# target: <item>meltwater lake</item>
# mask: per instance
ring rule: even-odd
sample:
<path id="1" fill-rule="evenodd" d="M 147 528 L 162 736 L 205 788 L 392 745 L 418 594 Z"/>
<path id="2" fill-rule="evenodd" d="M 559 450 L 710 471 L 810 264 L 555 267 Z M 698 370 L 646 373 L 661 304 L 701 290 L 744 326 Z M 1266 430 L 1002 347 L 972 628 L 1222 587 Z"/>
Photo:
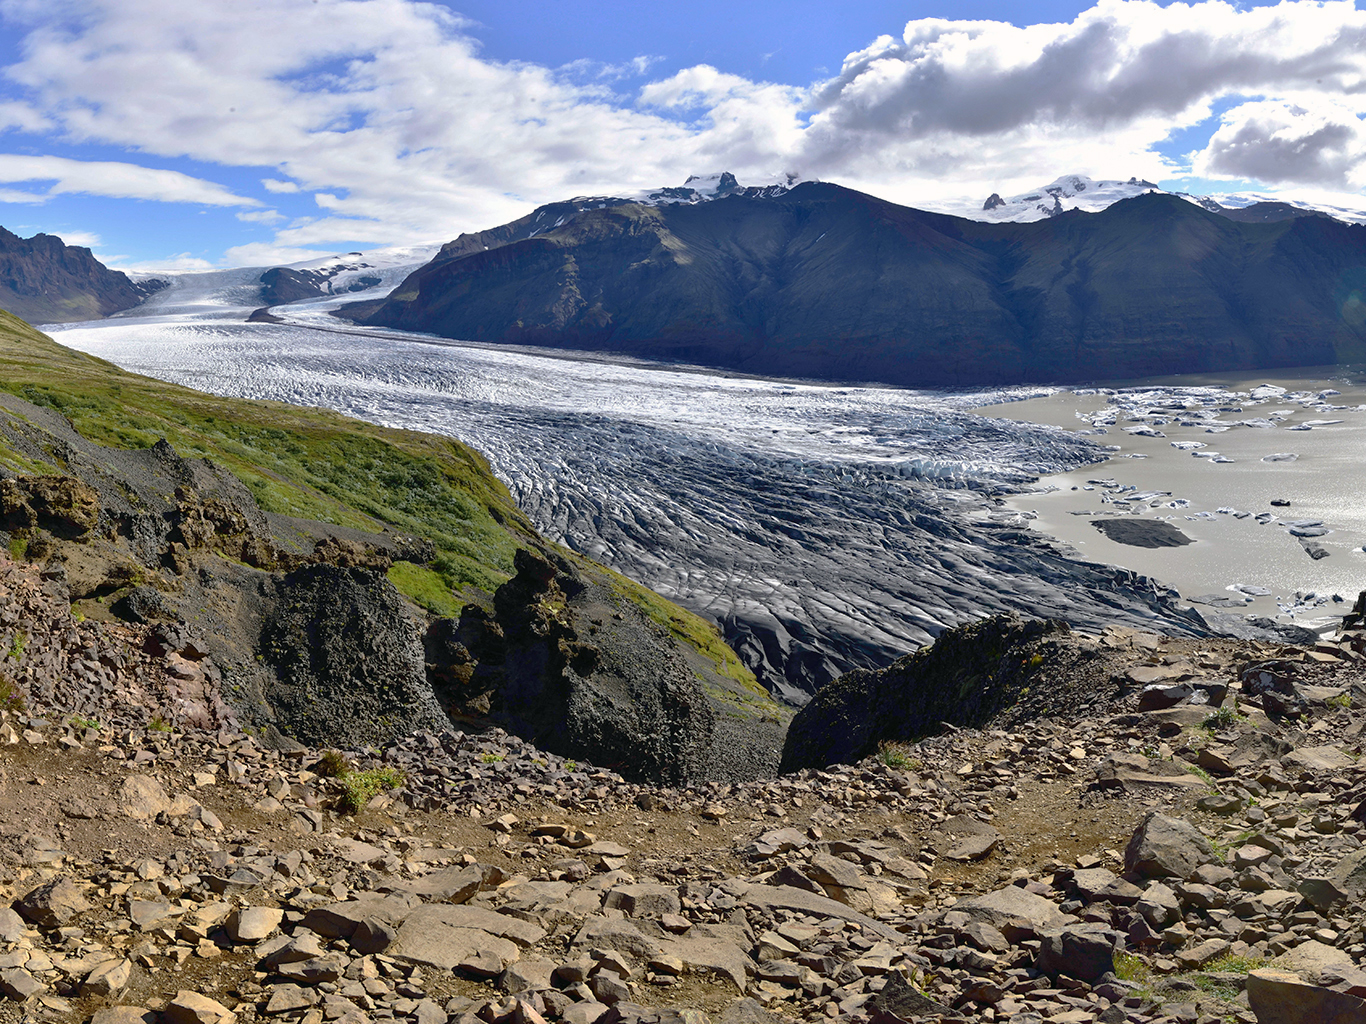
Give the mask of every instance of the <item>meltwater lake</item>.
<path id="1" fill-rule="evenodd" d="M 1141 389 L 1013 389 L 960 393 L 757 378 L 578 353 L 453 343 L 425 336 L 355 328 L 327 314 L 335 299 L 276 308 L 285 324 L 245 323 L 259 296 L 259 269 L 182 276 L 140 308 L 103 321 L 47 328 L 57 340 L 131 370 L 219 394 L 328 407 L 381 424 L 449 434 L 479 449 L 546 537 L 585 552 L 712 619 L 770 689 L 796 703 L 850 668 L 885 664 L 954 625 L 1003 611 L 1064 617 L 1083 629 L 1118 623 L 1179 633 L 1252 629 L 1247 617 L 1326 625 L 1333 592 L 1351 600 L 1360 587 L 1366 526 L 1354 453 L 1361 450 L 1365 390 L 1340 371 L 1150 382 Z M 1170 517 L 1195 543 L 1176 549 L 1137 549 L 1107 541 L 1089 521 L 1136 511 L 1145 517 Z M 1321 520 L 1317 539 L 1330 553 L 1315 561 L 1285 524 Z M 395 267 L 381 287 L 393 287 L 407 270 Z M 1271 509 L 1272 496 L 1293 504 Z"/>

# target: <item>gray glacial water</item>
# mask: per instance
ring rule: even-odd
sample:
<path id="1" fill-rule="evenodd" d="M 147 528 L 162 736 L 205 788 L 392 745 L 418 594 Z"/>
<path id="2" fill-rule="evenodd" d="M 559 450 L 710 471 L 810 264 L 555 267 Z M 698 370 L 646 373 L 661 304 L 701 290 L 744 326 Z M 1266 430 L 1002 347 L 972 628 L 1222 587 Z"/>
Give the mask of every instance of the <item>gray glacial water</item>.
<path id="1" fill-rule="evenodd" d="M 772 690 L 798 702 L 843 671 L 888 663 L 950 626 L 1002 610 L 1057 616 L 1091 628 L 1118 621 L 1176 632 L 1202 632 L 1200 617 L 1178 610 L 1173 592 L 1128 570 L 1076 561 L 1051 540 L 1026 529 L 1031 515 L 1005 507 L 999 497 L 1045 475 L 1078 470 L 1109 454 L 1071 429 L 987 417 L 967 411 L 977 404 L 1048 393 L 1040 389 L 967 395 L 750 378 L 628 361 L 443 342 L 421 336 L 352 328 L 326 315 L 327 302 L 276 309 L 292 319 L 288 325 L 246 324 L 258 270 L 187 276 L 137 310 L 105 321 L 49 328 L 55 339 L 131 370 L 220 394 L 329 407 L 379 423 L 452 435 L 482 451 L 545 536 L 597 558 L 721 624 L 729 640 Z"/>

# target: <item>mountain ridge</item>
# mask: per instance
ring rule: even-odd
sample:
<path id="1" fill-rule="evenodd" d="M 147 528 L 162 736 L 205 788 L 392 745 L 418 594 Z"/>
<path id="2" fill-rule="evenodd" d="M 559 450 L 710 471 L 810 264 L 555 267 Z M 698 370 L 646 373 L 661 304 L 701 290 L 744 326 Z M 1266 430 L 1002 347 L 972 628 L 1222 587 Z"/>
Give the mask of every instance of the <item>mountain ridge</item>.
<path id="1" fill-rule="evenodd" d="M 451 243 L 382 301 L 340 311 L 358 322 L 468 340 L 601 350 L 773 375 L 935 386 L 1136 377 L 1164 373 L 1266 368 L 1350 361 L 1366 355 L 1360 292 L 1366 284 L 1366 228 L 1310 216 L 1260 224 L 1234 221 L 1167 194 L 1143 194 L 1093 214 L 1074 211 L 1031 223 L 991 224 L 900 206 L 834 184 L 805 182 L 774 196 L 665 207 L 626 203 L 586 210 L 543 232 L 519 238 L 527 219 Z"/>
<path id="2" fill-rule="evenodd" d="M 122 272 L 111 270 L 95 258 L 90 248 L 68 245 L 59 237 L 40 233 L 26 240 L 0 226 L 0 307 L 27 321 L 47 323 L 72 322 L 101 318 L 137 305 L 166 283 L 159 278 L 135 282 Z"/>

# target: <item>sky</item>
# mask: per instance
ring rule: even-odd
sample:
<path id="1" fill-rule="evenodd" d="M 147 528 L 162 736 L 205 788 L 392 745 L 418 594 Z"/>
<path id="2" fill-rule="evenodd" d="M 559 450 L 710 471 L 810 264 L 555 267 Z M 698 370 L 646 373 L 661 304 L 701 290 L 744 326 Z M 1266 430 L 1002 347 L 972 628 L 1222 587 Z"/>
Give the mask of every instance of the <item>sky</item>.
<path id="1" fill-rule="evenodd" d="M 43 230 L 92 249 L 109 264 L 135 270 L 271 265 L 356 249 L 437 243 L 521 216 L 541 203 L 582 195 L 630 193 L 728 169 L 744 184 L 790 176 L 838 182 L 909 206 L 1020 193 L 1072 172 L 1099 178 L 1141 178 L 1201 194 L 1248 190 L 1366 207 L 1366 12 L 1353 2 L 1198 3 L 957 0 L 628 3 L 617 0 L 195 0 L 0 0 L 0 224 L 24 237 Z"/>

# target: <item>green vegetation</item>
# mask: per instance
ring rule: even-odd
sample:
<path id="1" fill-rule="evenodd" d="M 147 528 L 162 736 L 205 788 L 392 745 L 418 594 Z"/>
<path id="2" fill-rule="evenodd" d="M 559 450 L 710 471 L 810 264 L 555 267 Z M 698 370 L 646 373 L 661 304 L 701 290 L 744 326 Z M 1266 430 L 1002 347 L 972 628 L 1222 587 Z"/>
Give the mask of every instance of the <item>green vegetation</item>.
<path id="1" fill-rule="evenodd" d="M 1211 776 L 1209 772 L 1197 765 L 1193 764 L 1186 764 L 1185 769 L 1191 774 L 1199 778 L 1208 786 L 1212 789 L 1218 791 L 1218 786 L 1216 780 Z"/>
<path id="2" fill-rule="evenodd" d="M 1125 952 L 1117 952 L 1113 958 L 1115 969 L 1115 973 L 1121 980 L 1142 986 L 1146 986 L 1152 981 L 1152 973 L 1150 965 L 1139 956 Z"/>
<path id="3" fill-rule="evenodd" d="M 339 777 L 343 789 L 341 808 L 351 814 L 358 814 L 373 797 L 383 790 L 391 790 L 402 786 L 406 780 L 402 772 L 395 768 L 386 767 L 360 771 L 350 771 Z"/>
<path id="4" fill-rule="evenodd" d="M 1210 715 L 1201 723 L 1203 728 L 1211 732 L 1221 731 L 1233 728 L 1241 721 L 1246 721 L 1248 717 L 1238 712 L 1234 706 L 1224 705 Z"/>
<path id="5" fill-rule="evenodd" d="M 490 752 L 481 755 L 480 759 L 482 763 L 489 764 L 499 763 L 504 761 L 504 755 Z"/>
<path id="6" fill-rule="evenodd" d="M 370 425 L 321 409 L 218 397 L 125 372 L 104 361 L 63 348 L 18 319 L 0 311 L 0 389 L 63 414 L 83 436 L 102 445 L 130 449 L 148 448 L 164 437 L 182 456 L 211 458 L 239 476 L 265 510 L 375 532 L 388 527 L 432 539 L 438 551 L 432 568 L 448 588 L 471 586 L 490 591 L 511 575 L 513 551 L 535 533 L 480 455 L 451 439 Z M 23 455 L 0 441 L 0 458 L 12 460 Z M 45 472 L 62 472 L 60 460 L 54 457 Z"/>
<path id="7" fill-rule="evenodd" d="M 878 756 L 887 766 L 898 769 L 917 770 L 923 766 L 923 762 L 911 755 L 909 745 L 901 742 L 884 740 L 880 743 Z"/>
<path id="8" fill-rule="evenodd" d="M 8 548 L 11 559 L 15 561 L 20 561 L 23 559 L 28 547 L 28 538 L 18 533 L 14 533 L 10 535 Z"/>
<path id="9" fill-rule="evenodd" d="M 330 778 L 340 778 L 352 770 L 349 760 L 341 752 L 334 749 L 324 750 L 314 768 L 319 776 Z"/>
<path id="10" fill-rule="evenodd" d="M 91 729 L 98 730 L 101 728 L 100 722 L 96 719 L 79 716 L 72 716 L 69 720 L 69 724 L 74 728 L 80 730 L 87 730 Z"/>
<path id="11" fill-rule="evenodd" d="M 18 630 L 13 636 L 7 653 L 10 658 L 16 662 L 20 661 L 23 656 L 27 639 L 26 633 L 22 630 Z"/>
<path id="12" fill-rule="evenodd" d="M 167 733 L 172 732 L 172 727 L 168 721 L 159 714 L 153 717 L 149 722 L 147 726 L 148 731 Z"/>
<path id="13" fill-rule="evenodd" d="M 1328 699 L 1326 702 L 1328 706 L 1341 709 L 1350 709 L 1352 706 L 1352 696 L 1345 692 Z"/>
<path id="14" fill-rule="evenodd" d="M 455 598 L 446 579 L 432 569 L 409 562 L 396 562 L 387 573 L 388 579 L 402 594 L 433 615 L 452 617 L 458 616 L 463 603 Z"/>
<path id="15" fill-rule="evenodd" d="M 18 714 L 26 709 L 26 701 L 24 693 L 14 681 L 6 675 L 0 672 L 0 710 Z"/>

